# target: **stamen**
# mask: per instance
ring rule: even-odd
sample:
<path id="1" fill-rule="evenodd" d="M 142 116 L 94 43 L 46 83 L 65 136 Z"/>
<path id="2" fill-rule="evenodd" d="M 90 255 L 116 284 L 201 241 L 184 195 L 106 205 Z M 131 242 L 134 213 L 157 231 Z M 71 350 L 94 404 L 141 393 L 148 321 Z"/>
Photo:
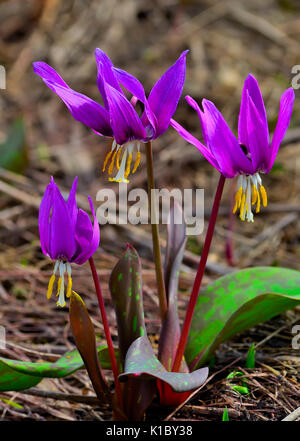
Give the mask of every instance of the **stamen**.
<path id="1" fill-rule="evenodd" d="M 261 185 L 260 187 L 260 191 L 262 198 L 264 208 L 265 207 L 267 206 L 267 194 L 265 189 L 264 186 Z"/>
<path id="2" fill-rule="evenodd" d="M 140 163 L 141 159 L 141 152 L 139 151 L 137 151 L 135 162 L 132 172 L 133 175 L 136 171 Z"/>
<path id="3" fill-rule="evenodd" d="M 47 299 L 50 299 L 52 295 L 54 282 L 55 282 L 55 276 L 56 275 L 52 274 L 49 281 L 47 292 Z"/>
<path id="4" fill-rule="evenodd" d="M 263 206 L 267 206 L 267 196 L 265 188 L 262 186 L 262 182 L 261 178 L 257 172 L 253 175 L 240 175 L 238 181 L 238 190 L 235 196 L 235 204 L 233 209 L 233 213 L 236 213 L 237 209 L 240 208 L 240 219 L 244 221 L 246 217 L 248 222 L 253 222 L 253 215 L 252 211 L 251 206 L 256 204 L 256 213 L 259 213 L 261 206 L 261 198 L 262 200 Z"/>
<path id="5" fill-rule="evenodd" d="M 126 183 L 130 182 L 125 178 L 125 171 L 127 155 L 127 148 L 126 148 L 123 154 L 121 164 L 120 163 L 120 168 L 115 178 L 110 178 L 108 179 L 112 182 L 122 182 Z"/>
<path id="6" fill-rule="evenodd" d="M 64 292 L 64 280 L 65 264 L 62 262 L 60 262 L 59 270 L 60 274 L 58 286 L 58 293 L 59 297 L 57 302 L 57 306 L 64 307 L 66 303 L 65 301 Z"/>
<path id="7" fill-rule="evenodd" d="M 254 205 L 256 203 L 257 199 L 257 191 L 255 186 L 253 183 L 252 188 L 252 199 L 251 204 Z"/>
<path id="8" fill-rule="evenodd" d="M 257 190 L 257 200 L 256 213 L 259 213 L 260 211 L 261 201 L 259 192 Z"/>
<path id="9" fill-rule="evenodd" d="M 240 206 L 241 204 L 242 194 L 243 190 L 241 186 L 236 194 L 235 199 L 235 205 L 233 209 L 233 213 L 235 214 L 237 210 Z"/>
<path id="10" fill-rule="evenodd" d="M 108 152 L 105 158 L 103 165 L 102 172 L 105 172 L 107 164 L 112 154 L 112 150 Z"/>
<path id="11" fill-rule="evenodd" d="M 130 168 L 132 160 L 132 152 L 129 156 L 128 161 L 127 159 L 127 164 L 125 172 L 125 177 L 127 180 L 127 178 L 130 173 Z"/>
<path id="12" fill-rule="evenodd" d="M 117 153 L 116 149 L 113 154 L 111 162 L 108 169 L 108 174 L 111 175 L 113 171 L 115 159 Z"/>
<path id="13" fill-rule="evenodd" d="M 71 294 L 72 290 L 72 282 L 71 271 L 71 267 L 70 263 L 67 262 L 66 265 L 66 267 L 68 275 L 68 282 L 67 291 L 66 295 L 68 299 L 69 298 Z"/>
<path id="14" fill-rule="evenodd" d="M 123 149 L 119 148 L 118 147 L 116 160 L 116 164 L 118 171 L 120 168 L 120 161 L 119 163 L 120 159 L 121 151 Z"/>

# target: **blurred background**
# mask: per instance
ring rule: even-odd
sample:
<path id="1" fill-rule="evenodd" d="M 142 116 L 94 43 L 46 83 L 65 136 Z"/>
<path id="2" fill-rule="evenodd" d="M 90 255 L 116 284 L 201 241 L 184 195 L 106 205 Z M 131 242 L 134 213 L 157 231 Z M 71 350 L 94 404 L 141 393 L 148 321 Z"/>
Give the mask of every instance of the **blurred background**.
<path id="1" fill-rule="evenodd" d="M 156 81 L 184 50 L 188 48 L 186 82 L 175 118 L 201 140 L 199 118 L 183 99 L 186 94 L 192 95 L 198 102 L 204 97 L 214 101 L 232 128 L 236 131 L 242 85 L 249 72 L 258 79 L 264 97 L 271 133 L 275 128 L 281 94 L 292 84 L 292 66 L 300 64 L 300 3 L 296 0 L 234 1 L 184 0 L 0 0 L 0 64 L 6 69 L 6 88 L 0 91 L 0 323 L 7 331 L 8 344 L 4 355 L 15 359 L 34 360 L 41 358 L 38 353 L 60 354 L 73 347 L 69 329 L 67 309 L 57 311 L 54 300 L 46 301 L 46 289 L 53 264 L 42 254 L 39 241 L 37 219 L 40 200 L 52 174 L 62 190 L 67 192 L 75 176 L 79 176 L 78 204 L 88 211 L 87 194 L 95 200 L 96 192 L 103 187 L 117 189 L 100 170 L 110 143 L 72 118 L 64 104 L 33 72 L 32 63 L 39 60 L 47 62 L 58 71 L 72 88 L 96 100 L 100 100 L 96 82 L 95 48 L 100 47 L 108 54 L 116 66 L 127 70 L 140 79 L 148 93 Z M 296 98 L 291 125 L 272 171 L 264 180 L 270 204 L 257 216 L 253 225 L 228 216 L 233 182 L 227 182 L 216 233 L 209 259 L 205 283 L 238 267 L 258 265 L 275 265 L 300 269 L 300 231 L 299 227 L 300 197 L 300 93 L 295 89 Z M 206 222 L 219 174 L 201 156 L 196 148 L 185 143 L 171 127 L 167 132 L 153 144 L 156 187 L 205 189 Z M 150 231 L 146 226 L 108 225 L 102 228 L 101 246 L 96 255 L 107 303 L 110 321 L 114 323 L 114 314 L 109 304 L 107 282 L 112 267 L 129 240 L 142 256 L 147 327 L 155 346 L 159 327 Z M 0 408 L 9 419 L 28 417 L 29 410 L 35 419 L 88 419 L 90 414 L 84 407 L 76 414 L 71 407 L 43 408 L 37 397 L 24 397 L 22 412 L 0 403 Z M 180 282 L 181 318 L 186 304 L 204 239 L 203 235 L 188 238 Z M 88 267 L 84 265 L 73 269 L 75 290 L 84 296 L 96 326 L 101 330 Z M 249 341 L 259 341 L 268 333 L 298 316 L 300 311 L 294 311 L 245 335 L 246 348 Z M 73 381 L 51 380 L 45 387 L 74 392 L 90 386 L 84 373 L 75 373 Z M 146 187 L 145 158 L 142 151 L 142 163 L 128 187 Z M 224 356 L 244 349 L 240 339 L 225 349 Z M 278 350 L 278 343 L 265 347 L 268 355 Z M 289 327 L 283 337 L 283 355 L 290 335 Z M 165 243 L 165 228 L 161 227 L 163 247 Z"/>

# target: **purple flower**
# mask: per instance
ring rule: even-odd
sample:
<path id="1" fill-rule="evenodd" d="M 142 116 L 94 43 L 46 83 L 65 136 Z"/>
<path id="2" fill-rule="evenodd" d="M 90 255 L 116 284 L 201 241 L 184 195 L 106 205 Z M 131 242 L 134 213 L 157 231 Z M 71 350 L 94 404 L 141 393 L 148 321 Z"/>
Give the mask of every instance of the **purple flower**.
<path id="1" fill-rule="evenodd" d="M 281 142 L 289 125 L 295 96 L 292 88 L 286 89 L 281 98 L 277 126 L 270 144 L 267 117 L 261 92 L 255 77 L 249 74 L 245 81 L 242 94 L 238 125 L 238 140 L 234 135 L 221 114 L 212 102 L 205 99 L 202 102 L 202 109 L 190 96 L 186 97 L 187 102 L 196 110 L 199 116 L 204 141 L 206 145 L 203 144 L 175 121 L 171 118 L 171 124 L 184 139 L 196 146 L 208 161 L 221 173 L 227 178 L 232 178 L 238 175 L 238 189 L 235 201 L 234 213 L 239 209 L 241 219 L 253 223 L 253 214 L 250 206 L 256 204 L 256 212 L 260 212 L 261 198 L 264 206 L 267 206 L 267 197 L 265 189 L 262 185 L 261 173 L 269 173 L 274 163 Z"/>
<path id="2" fill-rule="evenodd" d="M 74 262 L 80 265 L 86 262 L 94 253 L 99 246 L 100 234 L 99 225 L 94 211 L 92 202 L 90 198 L 89 199 L 91 210 L 94 220 L 94 226 L 85 210 L 78 209 L 75 198 L 77 183 L 77 178 L 75 178 L 67 201 L 65 201 L 52 176 L 51 181 L 47 187 L 43 198 L 41 202 L 39 213 L 39 228 L 41 245 L 43 253 L 56 261 L 53 273 L 49 282 L 47 294 L 47 298 L 51 297 L 57 271 L 59 271 L 58 287 L 57 291 L 58 299 L 57 306 L 65 306 L 64 287 L 64 274 L 67 273 L 68 280 L 67 297 L 70 296 L 72 287 L 71 270 L 71 263 Z"/>
<path id="3" fill-rule="evenodd" d="M 53 90 L 64 102 L 75 119 L 81 122 L 100 135 L 114 138 L 111 150 L 105 159 L 103 171 L 108 167 L 108 174 L 112 175 L 114 168 L 118 169 L 117 175 L 109 180 L 120 182 L 128 182 L 127 177 L 136 171 L 140 161 L 140 142 L 147 142 L 155 139 L 165 132 L 170 124 L 170 120 L 175 112 L 184 85 L 186 65 L 185 59 L 187 51 L 183 52 L 176 62 L 165 73 L 157 82 L 152 89 L 147 100 L 142 84 L 136 78 L 125 71 L 115 68 L 106 54 L 101 49 L 96 49 L 95 53 L 98 71 L 97 80 L 98 87 L 104 103 L 104 107 L 86 96 L 71 89 L 54 69 L 44 62 L 37 62 L 33 64 L 34 72 L 40 76 L 49 88 Z M 136 101 L 141 101 L 144 110 L 140 117 L 135 109 Z M 132 96 L 131 101 L 127 99 L 120 85 L 124 87 Z M 133 155 L 135 151 L 135 161 L 133 165 Z"/>

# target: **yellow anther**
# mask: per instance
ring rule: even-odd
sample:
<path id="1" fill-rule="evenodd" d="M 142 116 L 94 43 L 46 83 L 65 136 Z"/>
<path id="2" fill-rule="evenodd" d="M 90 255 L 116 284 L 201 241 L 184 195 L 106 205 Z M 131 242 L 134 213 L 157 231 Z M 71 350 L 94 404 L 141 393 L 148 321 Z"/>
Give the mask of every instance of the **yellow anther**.
<path id="1" fill-rule="evenodd" d="M 263 206 L 266 207 L 267 205 L 267 194 L 265 189 L 264 186 L 261 185 L 260 187 L 260 191 L 262 198 Z"/>
<path id="2" fill-rule="evenodd" d="M 137 151 L 134 167 L 132 171 L 132 173 L 133 175 L 136 171 L 140 163 L 141 159 L 141 152 L 139 151 Z"/>
<path id="3" fill-rule="evenodd" d="M 260 211 L 261 201 L 259 192 L 257 190 L 257 200 L 256 213 L 259 213 Z"/>
<path id="4" fill-rule="evenodd" d="M 59 296 L 61 286 L 62 280 L 61 276 L 60 278 L 59 276 L 57 290 L 57 294 L 55 295 Z"/>
<path id="5" fill-rule="evenodd" d="M 253 183 L 252 190 L 252 199 L 251 204 L 254 205 L 256 203 L 257 199 L 257 190 L 255 185 Z"/>
<path id="6" fill-rule="evenodd" d="M 240 218 L 241 220 L 245 220 L 245 215 L 244 210 L 246 198 L 246 194 L 244 193 L 243 193 L 241 202 L 240 211 Z"/>
<path id="7" fill-rule="evenodd" d="M 113 171 L 115 159 L 117 151 L 114 151 L 113 154 L 111 162 L 108 169 L 108 174 L 111 175 Z"/>
<path id="8" fill-rule="evenodd" d="M 124 177 L 125 175 L 125 179 L 127 179 L 127 178 L 130 173 L 130 168 L 132 160 L 132 153 L 131 153 L 128 158 L 125 172 Z"/>
<path id="9" fill-rule="evenodd" d="M 118 171 L 120 168 L 120 160 L 121 150 L 123 149 L 119 148 L 118 152 L 117 150 L 116 164 Z"/>
<path id="10" fill-rule="evenodd" d="M 67 291 L 66 295 L 68 299 L 71 295 L 72 289 L 72 280 L 71 276 L 68 276 L 68 282 Z"/>
<path id="11" fill-rule="evenodd" d="M 54 282 L 55 282 L 55 276 L 56 275 L 52 274 L 49 281 L 47 292 L 47 299 L 50 299 L 52 295 Z"/>
<path id="12" fill-rule="evenodd" d="M 242 197 L 242 194 L 243 190 L 241 186 L 235 196 L 235 205 L 233 209 L 233 213 L 235 214 L 237 210 L 240 206 Z"/>
<path id="13" fill-rule="evenodd" d="M 106 156 L 103 164 L 102 172 L 105 172 L 106 167 L 109 160 L 112 154 L 112 151 L 109 151 Z"/>

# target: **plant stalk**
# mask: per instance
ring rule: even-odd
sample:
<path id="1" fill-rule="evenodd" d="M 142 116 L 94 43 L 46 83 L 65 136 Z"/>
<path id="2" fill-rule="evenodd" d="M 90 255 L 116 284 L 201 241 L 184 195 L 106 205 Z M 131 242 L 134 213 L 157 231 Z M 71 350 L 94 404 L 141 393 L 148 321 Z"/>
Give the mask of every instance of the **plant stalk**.
<path id="1" fill-rule="evenodd" d="M 167 309 L 167 300 L 164 281 L 161 256 L 159 234 L 159 226 L 157 222 L 156 224 L 157 219 L 155 198 L 155 194 L 151 190 L 155 188 L 154 185 L 153 158 L 151 142 L 147 142 L 146 145 L 147 175 L 148 189 L 149 211 L 152 232 L 153 252 L 155 265 L 157 284 L 161 317 L 162 321 L 166 315 Z"/>
<path id="2" fill-rule="evenodd" d="M 115 383 L 115 387 L 116 393 L 120 408 L 122 409 L 123 407 L 122 393 L 120 383 L 118 377 L 119 371 L 115 355 L 111 336 L 110 332 L 103 299 L 101 288 L 97 272 L 93 257 L 90 257 L 89 262 L 94 282 L 95 288 L 97 294 L 98 302 L 102 319 L 104 330 L 108 346 L 108 350 L 112 368 Z"/>
<path id="3" fill-rule="evenodd" d="M 193 287 L 186 314 L 175 358 L 172 369 L 173 372 L 178 372 L 181 364 L 185 349 L 193 315 L 200 289 L 202 280 L 204 273 L 211 244 L 215 227 L 217 217 L 220 203 L 225 181 L 225 177 L 221 174 L 215 196 L 209 223 L 201 256 L 196 276 L 194 282 Z"/>

